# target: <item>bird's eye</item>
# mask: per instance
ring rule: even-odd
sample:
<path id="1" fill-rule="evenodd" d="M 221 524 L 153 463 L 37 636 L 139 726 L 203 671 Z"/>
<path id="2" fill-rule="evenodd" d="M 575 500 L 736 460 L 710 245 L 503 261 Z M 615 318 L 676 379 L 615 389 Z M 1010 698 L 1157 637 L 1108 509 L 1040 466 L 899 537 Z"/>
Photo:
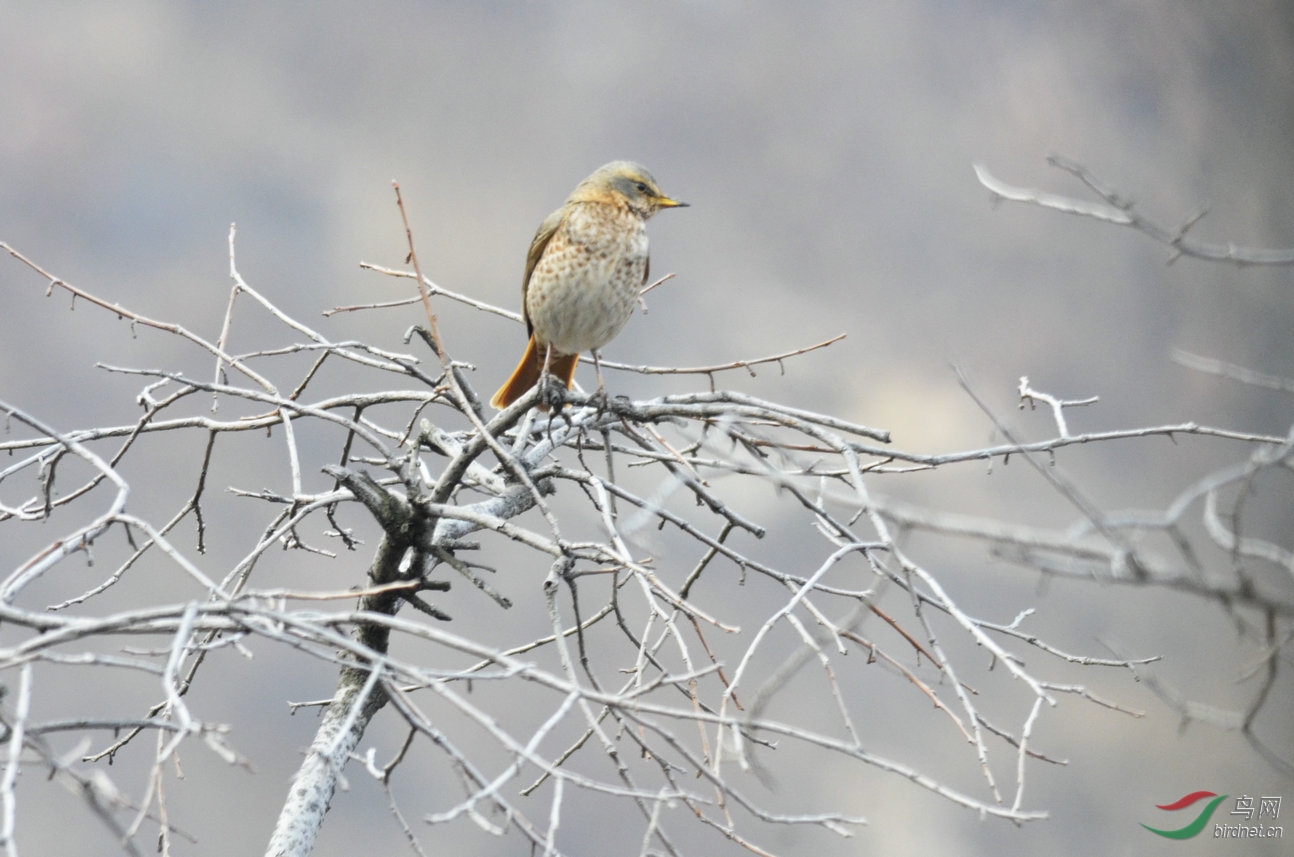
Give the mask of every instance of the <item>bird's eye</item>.
<path id="1" fill-rule="evenodd" d="M 637 190 L 642 193 L 648 193 L 648 186 L 643 182 L 638 182 L 636 185 Z"/>

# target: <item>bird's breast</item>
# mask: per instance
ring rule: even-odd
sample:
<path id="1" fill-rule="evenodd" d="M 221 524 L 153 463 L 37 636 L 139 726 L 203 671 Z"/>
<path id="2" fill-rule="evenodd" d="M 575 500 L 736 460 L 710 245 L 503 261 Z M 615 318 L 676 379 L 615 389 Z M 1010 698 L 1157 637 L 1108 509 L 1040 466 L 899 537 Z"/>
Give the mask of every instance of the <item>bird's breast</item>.
<path id="1" fill-rule="evenodd" d="M 576 354 L 601 348 L 615 336 L 632 314 L 645 278 L 648 256 L 648 242 L 643 219 L 626 207 L 588 203 L 573 205 L 533 269 L 526 290 L 526 312 L 540 345 L 549 345 L 562 354 Z"/>

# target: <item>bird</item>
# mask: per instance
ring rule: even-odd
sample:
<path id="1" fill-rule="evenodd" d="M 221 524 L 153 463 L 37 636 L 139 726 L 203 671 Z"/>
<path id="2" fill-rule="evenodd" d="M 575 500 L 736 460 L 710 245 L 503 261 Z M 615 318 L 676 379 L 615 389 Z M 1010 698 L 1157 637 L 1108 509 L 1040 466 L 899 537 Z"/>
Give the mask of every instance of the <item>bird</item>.
<path id="1" fill-rule="evenodd" d="M 598 351 L 617 335 L 631 316 L 650 270 L 646 221 L 659 210 L 689 205 L 664 195 L 649 170 L 631 161 L 614 161 L 599 168 L 579 183 L 563 205 L 542 221 L 529 247 L 522 287 L 522 310 L 529 338 L 526 350 L 515 370 L 490 401 L 492 406 L 501 410 L 519 399 L 547 373 L 562 381 L 569 391 L 581 353 L 591 351 L 598 377 L 598 395 L 604 395 Z M 540 400 L 539 410 L 548 411 L 548 401 Z"/>

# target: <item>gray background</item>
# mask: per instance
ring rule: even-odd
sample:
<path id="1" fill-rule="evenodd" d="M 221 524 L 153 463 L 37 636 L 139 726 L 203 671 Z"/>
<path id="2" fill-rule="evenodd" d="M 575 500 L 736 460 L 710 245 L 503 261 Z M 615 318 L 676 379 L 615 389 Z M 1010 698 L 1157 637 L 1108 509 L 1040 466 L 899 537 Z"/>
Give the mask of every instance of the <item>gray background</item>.
<path id="1" fill-rule="evenodd" d="M 1283 435 L 1291 423 L 1290 400 L 1182 369 L 1169 359 L 1174 347 L 1294 376 L 1290 269 L 1243 269 L 1179 259 L 1134 232 L 1014 205 L 992 209 L 970 166 L 979 160 L 1006 181 L 1081 195 L 1080 187 L 1044 163 L 1052 151 L 1080 160 L 1170 227 L 1209 205 L 1194 238 L 1267 247 L 1294 246 L 1294 9 L 1286 2 L 1228 4 L 1151 0 L 1135 3 L 399 3 L 5 3 L 0 17 L 0 237 L 62 278 L 138 311 L 215 337 L 228 294 L 226 230 L 237 221 L 239 269 L 249 282 L 335 339 L 363 338 L 393 349 L 417 310 L 318 317 L 329 306 L 404 298 L 409 283 L 358 270 L 360 259 L 398 267 L 406 248 L 389 181 L 402 183 L 425 273 L 444 286 L 515 308 L 525 248 L 536 225 L 590 169 L 616 157 L 643 161 L 668 193 L 693 204 L 652 221 L 653 271 L 678 273 L 605 353 L 622 362 L 690 365 L 761 356 L 847 333 L 844 342 L 776 370 L 723 376 L 728 386 L 890 429 L 902 448 L 934 452 L 986 445 L 993 428 L 955 382 L 956 362 L 998 412 L 1032 438 L 1050 433 L 1044 417 L 1014 411 L 1018 376 L 1061 396 L 1102 398 L 1070 419 L 1077 431 L 1189 421 Z M 940 802 L 897 778 L 873 777 L 848 805 L 873 822 L 852 841 L 788 830 L 765 842 L 785 854 L 976 853 L 1289 853 L 1269 844 L 1161 841 L 1136 827 L 1160 804 L 1193 790 L 1294 796 L 1294 789 L 1231 734 L 1178 720 L 1146 690 L 1119 676 L 1105 690 L 1150 715 L 1139 721 L 1067 702 L 1043 733 L 1069 767 L 1039 769 L 1031 800 L 1054 817 L 1018 830 Z M 64 428 L 132 420 L 139 380 L 103 375 L 94 362 L 209 369 L 191 349 L 45 292 L 40 278 L 7 258 L 0 266 L 0 396 Z M 1098 654 L 1114 638 L 1134 653 L 1169 653 L 1162 673 L 1210 703 L 1236 705 L 1251 687 L 1236 680 L 1258 656 L 1216 609 L 1182 596 L 1039 587 L 1031 574 L 985 562 L 976 547 L 965 560 L 967 596 L 1022 587 L 1017 607 L 1040 602 L 1069 648 Z M 207 703 L 266 732 L 232 736 L 257 772 L 202 765 L 169 787 L 202 854 L 257 852 L 313 721 L 287 718 L 283 675 L 230 686 Z M 1059 462 L 1103 508 L 1159 508 L 1194 479 L 1244 454 L 1234 445 L 1140 441 L 1063 454 Z M 959 511 L 992 511 L 1035 525 L 1064 525 L 1075 512 L 1037 480 L 968 467 L 938 482 L 888 480 L 877 488 Z M 445 308 L 441 328 L 456 357 L 474 364 L 487 397 L 521 353 L 521 332 L 501 319 Z M 317 853 L 401 853 L 378 790 L 360 781 L 338 800 Z M 26 853 L 113 853 L 76 803 L 43 798 L 20 804 Z M 466 825 L 424 832 L 429 847 L 464 854 L 528 853 L 515 834 L 500 843 Z M 567 843 L 573 854 L 632 854 L 638 846 L 594 825 Z M 691 389 L 697 381 L 613 374 L 608 381 L 637 396 Z M 285 692 L 292 700 L 327 696 L 333 676 L 316 664 Z M 1264 727 L 1278 750 L 1293 746 L 1284 686 Z M 1287 502 L 1262 520 L 1276 535 L 1290 528 Z M 68 850 L 70 817 L 87 831 L 78 850 Z M 5 568 L 27 553 L 13 543 L 0 549 Z M 420 815 L 418 790 L 405 787 L 404 810 Z M 331 568 L 339 588 L 352 569 Z"/>

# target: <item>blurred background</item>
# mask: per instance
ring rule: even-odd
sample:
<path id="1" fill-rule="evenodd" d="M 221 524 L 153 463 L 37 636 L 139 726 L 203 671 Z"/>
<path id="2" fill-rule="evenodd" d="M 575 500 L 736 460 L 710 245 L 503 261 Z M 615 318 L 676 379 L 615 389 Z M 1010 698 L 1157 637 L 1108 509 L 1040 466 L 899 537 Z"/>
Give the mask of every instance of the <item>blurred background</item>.
<path id="1" fill-rule="evenodd" d="M 846 332 L 844 341 L 776 368 L 723 375 L 723 385 L 888 429 L 905 450 L 945 452 L 988 445 L 995 429 L 957 383 L 955 364 L 1003 419 L 1029 439 L 1053 433 L 1046 415 L 1015 410 L 1020 375 L 1047 393 L 1101 401 L 1069 415 L 1074 432 L 1194 422 L 1283 436 L 1294 419 L 1291 399 L 1186 369 L 1170 360 L 1174 348 L 1294 377 L 1294 269 L 1235 267 L 1181 259 L 1133 231 L 1018 205 L 993 206 L 971 169 L 979 161 L 1005 182 L 1083 196 L 1083 187 L 1045 163 L 1052 152 L 1078 160 L 1169 229 L 1207 207 L 1193 238 L 1261 247 L 1294 247 L 1294 5 L 1285 2 L 893 3 L 449 3 L 376 0 L 366 3 L 5 3 L 0 15 L 0 238 L 58 276 L 107 300 L 215 339 L 229 295 L 227 230 L 236 221 L 238 269 L 251 285 L 334 340 L 361 339 L 396 350 L 417 309 L 319 316 L 330 307 L 407 298 L 410 283 L 359 269 L 361 260 L 399 268 L 407 250 L 390 180 L 400 181 L 424 273 L 445 287 L 516 310 L 525 250 L 536 226 L 593 167 L 623 157 L 647 164 L 666 192 L 693 205 L 652 220 L 653 273 L 676 272 L 605 353 L 609 360 L 657 365 L 705 365 L 787 351 Z M 1029 802 L 1053 817 L 1021 828 L 978 818 L 895 777 L 876 777 L 849 807 L 872 821 L 852 842 L 790 829 L 769 845 L 783 855 L 885 853 L 1201 854 L 1215 843 L 1159 841 L 1137 823 L 1171 827 L 1153 807 L 1195 790 L 1294 796 L 1294 785 L 1232 734 L 1179 719 L 1124 673 L 1106 688 L 1145 720 L 1067 705 L 1047 723 L 1048 748 L 1071 765 L 1041 770 Z M 96 371 L 95 362 L 210 372 L 196 350 L 68 300 L 16 260 L 0 259 L 0 397 L 64 429 L 132 421 L 141 380 Z M 1098 655 L 1113 637 L 1132 654 L 1167 654 L 1162 673 L 1212 705 L 1238 707 L 1253 689 L 1242 679 L 1259 654 L 1215 607 L 1180 595 L 1037 586 L 1036 574 L 990 563 L 975 546 L 962 557 L 968 596 L 1015 585 L 1025 593 L 1002 617 L 1036 602 L 1071 649 Z M 313 719 L 288 716 L 281 681 L 237 685 L 215 698 L 243 728 L 230 740 L 257 763 L 255 772 L 215 767 L 171 786 L 200 842 L 182 854 L 253 853 L 264 844 Z M 1056 463 L 1104 509 L 1161 509 L 1192 481 L 1247 454 L 1237 445 L 1159 439 L 1061 453 Z M 1042 482 L 975 466 L 936 481 L 877 480 L 875 490 L 1040 526 L 1064 526 L 1078 514 Z M 519 327 L 496 317 L 442 305 L 441 333 L 487 397 L 512 368 L 525 340 Z M 338 796 L 316 854 L 405 853 L 379 791 L 369 784 Z M 68 804 L 20 799 L 20 834 L 30 853 L 116 853 L 95 824 L 69 851 Z M 519 836 L 495 840 L 469 826 L 420 830 L 426 843 L 462 854 L 528 854 Z M 1288 759 L 1294 740 L 1288 683 L 1270 703 L 1264 734 Z M 611 374 L 607 383 L 637 397 L 695 388 L 699 379 Z M 635 854 L 640 842 L 604 831 L 565 843 L 573 854 Z M 289 698 L 326 698 L 334 676 L 318 663 Z M 273 328 L 248 312 L 238 330 L 246 350 Z M 1294 521 L 1286 502 L 1262 519 L 1271 534 L 1288 536 Z M 1246 842 L 1246 854 L 1288 854 L 1288 845 Z M 0 547 L 6 570 L 28 554 L 13 541 Z M 405 791 L 403 809 L 417 819 L 419 793 Z"/>

